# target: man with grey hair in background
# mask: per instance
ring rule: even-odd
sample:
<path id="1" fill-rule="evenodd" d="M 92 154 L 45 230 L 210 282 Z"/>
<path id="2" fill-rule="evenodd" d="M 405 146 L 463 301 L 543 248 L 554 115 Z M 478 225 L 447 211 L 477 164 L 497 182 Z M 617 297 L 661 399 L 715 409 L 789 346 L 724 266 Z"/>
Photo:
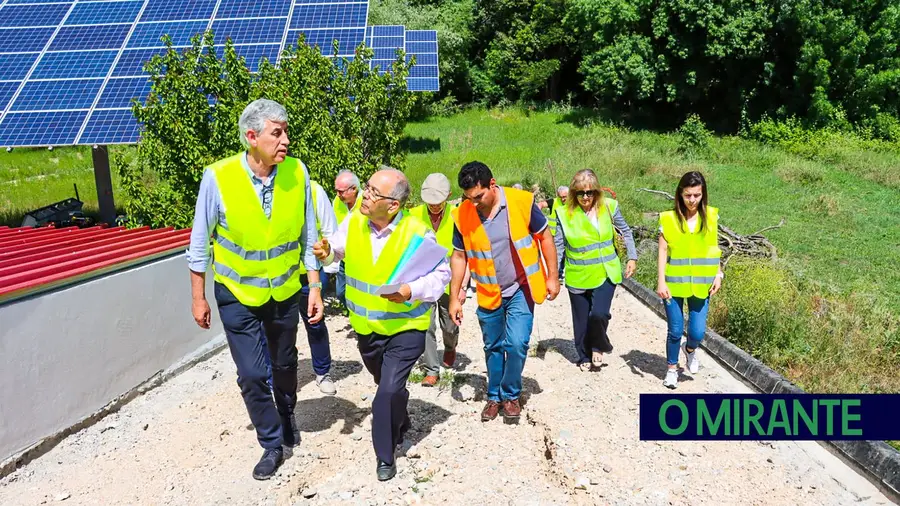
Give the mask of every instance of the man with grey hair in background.
<path id="1" fill-rule="evenodd" d="M 334 187 L 336 195 L 332 203 L 338 226 L 354 211 L 358 210 L 362 201 L 360 187 L 360 182 L 358 176 L 350 170 L 345 169 L 340 171 L 335 179 Z M 345 296 L 345 274 L 343 262 L 339 262 L 325 267 L 326 273 L 335 275 L 335 293 L 342 307 L 346 307 Z"/>
<path id="2" fill-rule="evenodd" d="M 346 301 L 350 314 L 350 322 L 357 335 L 358 345 L 364 364 L 378 386 L 372 405 L 372 438 L 377 461 L 376 474 L 379 481 L 390 480 L 396 473 L 395 449 L 411 425 L 407 408 L 409 393 L 406 386 L 410 372 L 425 349 L 425 332 L 429 328 L 434 303 L 441 298 L 450 279 L 450 269 L 446 258 L 442 258 L 438 266 L 425 275 L 396 287 L 394 293 L 381 293 L 409 245 L 418 237 L 434 243 L 435 235 L 428 225 L 403 210 L 410 193 L 410 184 L 402 172 L 390 168 L 377 171 L 363 188 L 361 208 L 343 221 L 331 241 L 323 240 L 314 245 L 315 255 L 326 264 L 344 259 L 347 286 Z"/>
<path id="3" fill-rule="evenodd" d="M 293 416 L 297 398 L 297 358 L 296 339 L 301 310 L 311 324 L 320 322 L 324 314 L 318 270 L 320 265 L 312 251 L 317 238 L 316 221 L 307 168 L 300 160 L 288 156 L 287 113 L 283 106 L 271 100 L 260 99 L 248 104 L 239 118 L 240 140 L 246 150 L 205 167 L 200 186 L 187 258 L 190 270 L 193 318 L 202 329 L 210 328 L 211 314 L 205 291 L 206 270 L 212 259 L 214 278 L 214 295 L 231 354 L 237 369 L 238 383 L 250 418 L 264 452 L 252 473 L 255 479 L 264 480 L 273 476 L 284 459 L 284 447 L 292 448 L 300 443 L 300 433 Z M 299 293 L 308 286 L 307 304 L 301 309 Z M 209 249 L 210 238 L 214 241 L 211 256 Z"/>

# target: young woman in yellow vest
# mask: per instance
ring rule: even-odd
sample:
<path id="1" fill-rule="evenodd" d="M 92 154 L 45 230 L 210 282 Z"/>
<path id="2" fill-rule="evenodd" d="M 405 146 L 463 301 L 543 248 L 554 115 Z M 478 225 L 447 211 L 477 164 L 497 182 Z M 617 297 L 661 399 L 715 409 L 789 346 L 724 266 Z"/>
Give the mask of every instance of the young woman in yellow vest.
<path id="1" fill-rule="evenodd" d="M 699 361 L 696 352 L 704 337 L 710 296 L 719 291 L 724 275 L 720 266 L 721 251 L 718 246 L 718 209 L 708 205 L 707 183 L 701 173 L 694 171 L 683 175 L 676 188 L 674 209 L 660 214 L 659 221 L 660 225 L 657 293 L 664 301 L 668 322 L 667 357 L 668 369 L 663 385 L 671 389 L 677 388 L 679 351 L 684 351 L 688 371 L 695 375 L 699 370 Z M 684 327 L 683 307 L 686 300 L 688 308 L 689 318 L 687 343 L 681 344 Z"/>
<path id="2" fill-rule="evenodd" d="M 610 317 L 611 305 L 616 286 L 623 281 L 622 267 L 614 245 L 614 227 L 621 230 L 625 241 L 628 259 L 624 276 L 631 277 L 635 270 L 637 255 L 631 230 L 623 218 L 616 200 L 604 197 L 596 174 L 589 168 L 575 174 L 570 186 L 571 196 L 564 205 L 554 207 L 554 215 L 557 219 L 558 226 L 555 238 L 557 250 L 563 250 L 566 275 L 565 284 L 570 296 L 575 345 L 578 355 L 577 365 L 584 371 L 600 368 L 603 364 L 603 354 L 611 352 L 613 348 L 607 333 Z"/>

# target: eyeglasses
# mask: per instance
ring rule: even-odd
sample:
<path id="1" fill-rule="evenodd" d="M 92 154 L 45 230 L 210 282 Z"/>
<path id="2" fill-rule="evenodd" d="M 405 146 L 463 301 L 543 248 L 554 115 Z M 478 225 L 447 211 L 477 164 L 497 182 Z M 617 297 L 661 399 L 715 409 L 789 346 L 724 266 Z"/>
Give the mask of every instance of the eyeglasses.
<path id="1" fill-rule="evenodd" d="M 591 197 L 595 196 L 597 192 L 596 190 L 583 190 L 579 191 L 575 191 L 574 193 L 577 198 L 585 198 L 590 196 Z"/>
<path id="2" fill-rule="evenodd" d="M 377 202 L 380 200 L 384 200 L 399 201 L 398 199 L 380 194 L 375 188 L 367 183 L 362 183 L 362 190 L 364 194 L 367 193 L 371 194 L 373 196 L 372 201 Z"/>
<path id="3" fill-rule="evenodd" d="M 336 191 L 339 196 L 343 196 L 343 194 L 351 190 L 357 189 L 356 188 L 356 186 L 350 186 L 344 190 L 336 189 Z"/>

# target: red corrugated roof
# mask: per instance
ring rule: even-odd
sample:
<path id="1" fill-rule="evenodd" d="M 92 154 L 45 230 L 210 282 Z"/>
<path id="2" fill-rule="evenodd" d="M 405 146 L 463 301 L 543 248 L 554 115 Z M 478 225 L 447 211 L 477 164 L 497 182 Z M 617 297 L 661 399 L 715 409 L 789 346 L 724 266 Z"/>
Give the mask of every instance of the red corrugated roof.
<path id="1" fill-rule="evenodd" d="M 121 227 L 108 228 L 98 226 L 82 229 L 75 227 L 62 228 L 46 227 L 39 228 L 21 227 L 16 228 L 0 227 L 0 302 L 78 281 L 182 250 L 189 243 L 190 229 L 175 230 L 171 227 L 151 230 L 147 227 L 128 229 Z"/>

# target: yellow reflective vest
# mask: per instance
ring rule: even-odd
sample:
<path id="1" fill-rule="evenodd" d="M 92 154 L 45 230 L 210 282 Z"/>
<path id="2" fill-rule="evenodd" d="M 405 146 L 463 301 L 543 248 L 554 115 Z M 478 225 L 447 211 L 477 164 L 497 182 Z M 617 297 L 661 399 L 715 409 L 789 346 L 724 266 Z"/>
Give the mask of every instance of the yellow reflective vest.
<path id="1" fill-rule="evenodd" d="M 213 249 L 215 280 L 226 286 L 243 305 L 250 306 L 261 306 L 271 298 L 281 302 L 295 295 L 301 288 L 300 276 L 306 272 L 301 259 L 300 237 L 305 219 L 306 183 L 302 164 L 297 158 L 288 157 L 277 167 L 272 204 L 271 218 L 267 218 L 241 160 L 243 153 L 212 163 L 208 168 L 214 172 L 223 205 L 227 227 L 216 227 Z"/>
<path id="2" fill-rule="evenodd" d="M 548 219 L 548 227 L 551 233 L 555 237 L 558 224 L 558 220 L 556 215 L 557 211 L 561 209 L 565 209 L 565 204 L 558 196 L 553 201 L 551 213 Z"/>
<path id="3" fill-rule="evenodd" d="M 376 294 L 377 289 L 387 283 L 407 247 L 416 235 L 424 237 L 428 227 L 420 220 L 403 213 L 375 263 L 373 257 L 369 219 L 359 212 L 350 213 L 345 251 L 349 253 L 344 258 L 346 281 L 346 305 L 349 310 L 351 327 L 360 335 L 375 333 L 387 336 L 410 330 L 428 330 L 433 304 L 414 301 L 395 303 Z"/>
<path id="4" fill-rule="evenodd" d="M 562 229 L 565 242 L 565 280 L 566 286 L 578 289 L 589 290 L 600 286 L 608 278 L 613 284 L 620 284 L 622 280 L 621 262 L 616 252 L 614 242 L 614 227 L 610 217 L 617 211 L 617 200 L 605 197 L 604 202 L 608 212 L 601 207 L 598 211 L 598 224 L 596 228 L 586 214 L 579 206 L 570 213 L 566 206 L 555 208 L 554 213 Z"/>
<path id="5" fill-rule="evenodd" d="M 347 207 L 340 199 L 337 195 L 333 200 L 332 204 L 336 217 L 338 227 L 350 213 L 356 211 L 360 208 L 362 200 L 362 195 L 359 189 L 358 194 L 352 210 Z"/>
<path id="6" fill-rule="evenodd" d="M 451 256 L 454 249 L 452 243 L 454 223 L 452 214 L 456 212 L 457 206 L 453 206 L 447 203 L 445 207 L 444 214 L 440 223 L 438 229 L 435 233 L 438 244 L 447 249 L 447 258 Z M 410 215 L 422 220 L 431 231 L 433 229 L 427 205 L 422 204 L 415 207 L 410 210 Z M 449 284 L 445 289 L 445 293 L 449 295 L 450 289 Z"/>
<path id="7" fill-rule="evenodd" d="M 713 207 L 708 207 L 706 224 L 703 230 L 687 231 L 687 224 L 683 223 L 680 227 L 674 210 L 660 213 L 659 222 L 668 247 L 668 256 L 665 271 L 665 280 L 673 297 L 689 297 L 706 298 L 718 272 L 721 254 L 718 244 L 717 224 L 718 220 L 718 209 Z M 700 225 L 699 219 L 697 225 L 698 229 Z"/>

